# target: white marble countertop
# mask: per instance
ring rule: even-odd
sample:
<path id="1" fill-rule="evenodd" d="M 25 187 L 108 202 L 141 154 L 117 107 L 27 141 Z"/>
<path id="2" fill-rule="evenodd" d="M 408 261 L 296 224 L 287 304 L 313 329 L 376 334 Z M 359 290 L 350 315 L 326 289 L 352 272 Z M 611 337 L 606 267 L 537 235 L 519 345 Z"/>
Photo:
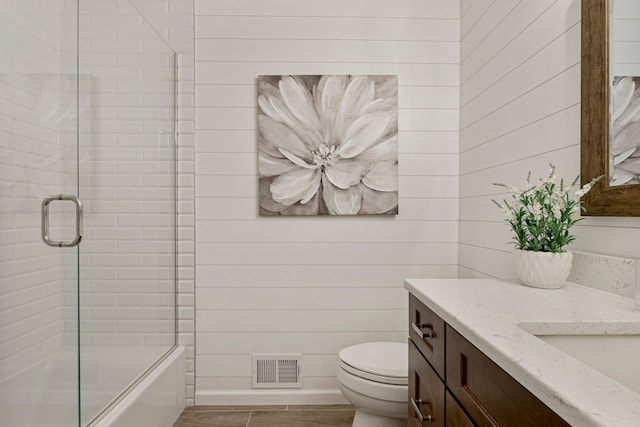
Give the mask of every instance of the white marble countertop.
<path id="1" fill-rule="evenodd" d="M 531 334 L 640 334 L 640 313 L 633 311 L 633 301 L 615 295 L 569 283 L 559 290 L 536 289 L 510 282 L 482 279 L 407 279 L 404 287 L 558 414 L 574 427 L 640 427 L 640 394 L 622 385 Z"/>

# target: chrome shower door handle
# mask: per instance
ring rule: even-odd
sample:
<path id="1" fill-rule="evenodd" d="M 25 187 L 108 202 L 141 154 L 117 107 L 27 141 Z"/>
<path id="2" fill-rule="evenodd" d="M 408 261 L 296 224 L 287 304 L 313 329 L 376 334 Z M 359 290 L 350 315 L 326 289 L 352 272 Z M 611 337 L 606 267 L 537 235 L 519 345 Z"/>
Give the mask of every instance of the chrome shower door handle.
<path id="1" fill-rule="evenodd" d="M 73 247 L 78 245 L 82 239 L 83 229 L 83 207 L 81 201 L 76 196 L 59 194 L 60 195 L 52 195 L 44 198 L 41 205 L 41 235 L 43 242 L 49 246 L 56 247 Z M 49 204 L 53 201 L 70 201 L 74 203 L 75 207 L 75 238 L 71 241 L 55 241 L 50 239 L 49 232 Z"/>

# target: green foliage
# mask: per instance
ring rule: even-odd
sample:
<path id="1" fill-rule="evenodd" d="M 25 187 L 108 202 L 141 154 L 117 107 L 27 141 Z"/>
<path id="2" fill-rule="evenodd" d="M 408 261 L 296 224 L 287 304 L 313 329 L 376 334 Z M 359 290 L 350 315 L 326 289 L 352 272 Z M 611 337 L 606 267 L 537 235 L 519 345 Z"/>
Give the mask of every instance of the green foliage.
<path id="1" fill-rule="evenodd" d="M 527 179 L 525 189 L 521 190 L 513 186 L 500 183 L 493 184 L 507 189 L 512 195 L 512 201 L 503 200 L 502 204 L 493 200 L 496 205 L 501 209 L 514 234 L 513 242 L 517 249 L 546 252 L 562 252 L 566 246 L 573 242 L 576 238 L 568 231 L 572 226 L 579 222 L 582 218 L 573 218 L 582 208 L 580 200 L 601 177 L 596 178 L 575 191 L 572 199 L 571 194 L 577 183 L 578 178 L 569 186 L 565 186 L 562 180 L 559 185 L 555 183 L 555 167 L 550 164 L 550 175 L 545 179 L 541 179 L 537 185 L 532 186 L 530 182 L 530 172 Z"/>

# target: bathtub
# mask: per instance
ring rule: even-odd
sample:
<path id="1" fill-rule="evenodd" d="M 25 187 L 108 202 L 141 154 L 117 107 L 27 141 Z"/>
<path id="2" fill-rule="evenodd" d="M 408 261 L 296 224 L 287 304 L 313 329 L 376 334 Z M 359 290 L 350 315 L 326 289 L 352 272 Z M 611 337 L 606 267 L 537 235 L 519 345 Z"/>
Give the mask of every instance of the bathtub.
<path id="1" fill-rule="evenodd" d="M 91 425 L 91 427 L 171 427 L 185 407 L 185 348 L 179 346 L 175 348 L 120 400 L 109 409 L 104 416 Z"/>
<path id="2" fill-rule="evenodd" d="M 13 375 L 0 383 L 0 425 L 23 427 L 68 427 L 77 425 L 78 413 L 77 366 L 77 351 L 72 348 L 66 349 L 62 348 L 46 361 L 35 365 L 27 370 Z M 171 427 L 185 406 L 185 347 L 176 347 L 165 355 L 139 380 L 132 385 L 127 393 L 111 404 L 88 426 L 95 427 Z M 109 348 L 93 349 L 91 351 L 102 351 L 101 357 L 93 357 L 89 351 L 83 352 L 83 390 L 82 397 L 83 419 L 87 419 L 98 413 L 113 396 L 108 390 L 122 389 L 137 372 L 131 370 L 141 361 L 134 360 L 136 356 L 148 361 L 150 355 L 136 349 L 127 353 L 127 358 L 114 359 L 109 357 L 109 364 L 100 364 Z"/>

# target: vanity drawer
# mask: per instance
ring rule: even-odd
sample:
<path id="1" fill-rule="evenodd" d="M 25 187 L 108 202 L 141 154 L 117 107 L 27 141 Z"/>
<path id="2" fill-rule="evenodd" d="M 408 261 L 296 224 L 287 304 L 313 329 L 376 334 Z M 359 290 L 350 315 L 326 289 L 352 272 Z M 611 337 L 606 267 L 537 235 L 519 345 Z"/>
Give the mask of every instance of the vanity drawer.
<path id="1" fill-rule="evenodd" d="M 413 343 L 409 340 L 409 367 L 408 378 L 409 382 L 408 423 L 408 427 L 445 427 L 445 385 L 429 364 L 425 362 L 424 358 Z"/>
<path id="2" fill-rule="evenodd" d="M 518 427 L 535 427 L 570 426 L 566 422 L 486 356 L 451 327 L 447 325 L 446 330 L 446 338 L 447 366 L 446 375 L 447 385 L 479 427 L 491 426 Z"/>
<path id="3" fill-rule="evenodd" d="M 475 427 L 473 423 L 469 418 L 461 407 L 458 403 L 453 397 L 447 389 L 445 399 L 446 427 Z"/>
<path id="4" fill-rule="evenodd" d="M 411 294 L 409 297 L 409 336 L 440 377 L 444 379 L 445 369 L 445 324 L 443 320 Z"/>

